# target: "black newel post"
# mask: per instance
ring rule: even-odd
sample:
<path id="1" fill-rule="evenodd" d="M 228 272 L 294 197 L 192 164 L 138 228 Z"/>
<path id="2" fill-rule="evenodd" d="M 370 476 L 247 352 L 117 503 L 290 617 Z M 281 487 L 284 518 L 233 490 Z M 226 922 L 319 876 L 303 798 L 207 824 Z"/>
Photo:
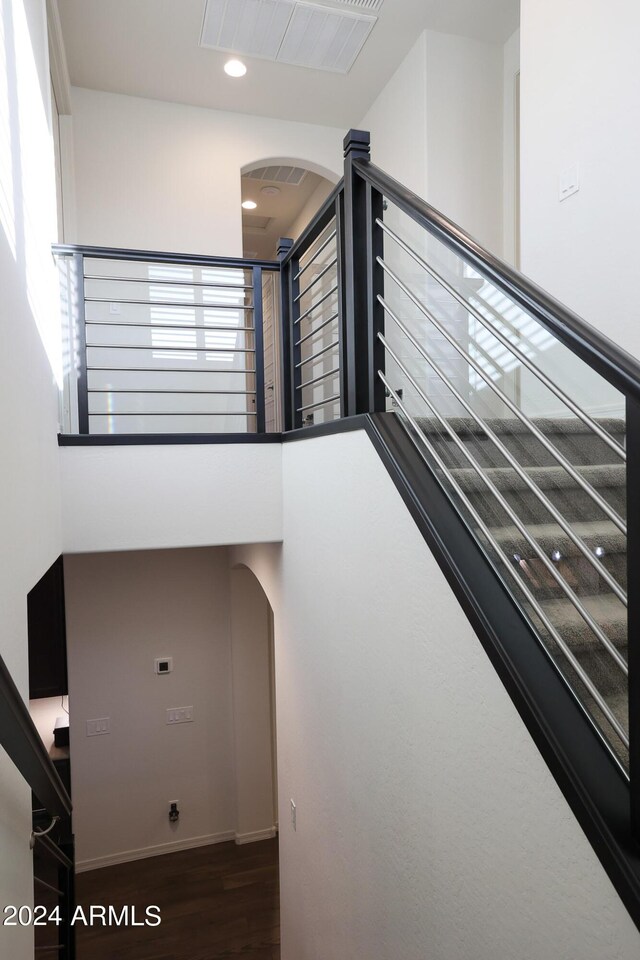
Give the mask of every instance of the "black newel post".
<path id="1" fill-rule="evenodd" d="M 370 155 L 370 137 L 369 132 L 351 129 L 344 139 L 344 260 L 345 267 L 344 286 L 344 344 L 343 361 L 345 366 L 346 394 L 344 401 L 344 413 L 348 416 L 369 412 L 369 383 L 368 308 L 367 269 L 367 196 L 366 183 L 357 173 L 353 165 L 355 159 L 368 160 Z"/>
<path id="2" fill-rule="evenodd" d="M 290 263 L 284 262 L 295 241 L 290 238 L 280 238 L 278 243 L 277 256 L 281 266 L 280 275 L 280 343 L 282 364 L 281 369 L 282 413 L 282 431 L 288 431 L 293 429 L 295 409 L 293 394 L 292 359 L 291 299 L 290 292 L 290 276 L 291 270 Z"/>
<path id="3" fill-rule="evenodd" d="M 344 351 L 346 399 L 344 414 L 350 415 L 385 411 L 384 385 L 377 375 L 379 370 L 384 371 L 384 348 L 377 335 L 384 331 L 384 311 L 377 297 L 383 293 L 383 271 L 376 259 L 383 255 L 383 234 L 377 221 L 383 219 L 383 196 L 357 171 L 358 162 L 370 160 L 370 135 L 367 131 L 350 130 L 344 141 L 344 337 L 345 347 Z"/>
<path id="4" fill-rule="evenodd" d="M 629 736 L 630 741 L 629 756 L 631 819 L 631 830 L 636 841 L 640 843 L 640 597 L 636 591 L 635 572 L 640 569 L 640 402 L 629 395 L 626 402 L 627 503 L 628 634 Z"/>

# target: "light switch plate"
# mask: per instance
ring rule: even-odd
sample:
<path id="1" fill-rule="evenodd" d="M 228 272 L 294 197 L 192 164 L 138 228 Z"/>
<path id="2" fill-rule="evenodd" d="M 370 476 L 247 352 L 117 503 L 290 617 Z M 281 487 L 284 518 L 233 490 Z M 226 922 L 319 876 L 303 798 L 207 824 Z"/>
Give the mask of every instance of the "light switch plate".
<path id="1" fill-rule="evenodd" d="M 559 180 L 559 197 L 560 203 L 579 191 L 579 174 L 577 162 L 561 173 Z"/>
<path id="2" fill-rule="evenodd" d="M 171 724 L 193 722 L 194 718 L 194 710 L 193 706 L 185 706 L 187 707 L 173 708 L 168 708 L 166 712 L 166 723 Z"/>
<path id="3" fill-rule="evenodd" d="M 86 721 L 86 733 L 87 737 L 110 734 L 110 718 L 104 718 L 92 719 Z"/>

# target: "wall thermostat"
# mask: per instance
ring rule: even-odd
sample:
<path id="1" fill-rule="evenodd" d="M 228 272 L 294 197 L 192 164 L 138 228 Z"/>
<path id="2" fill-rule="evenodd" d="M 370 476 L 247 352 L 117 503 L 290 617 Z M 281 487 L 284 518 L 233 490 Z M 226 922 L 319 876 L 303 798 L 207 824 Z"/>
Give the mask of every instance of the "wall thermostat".
<path id="1" fill-rule="evenodd" d="M 171 672 L 173 668 L 173 659 L 170 657 L 166 658 L 159 658 L 155 659 L 155 672 L 159 675 L 167 674 Z"/>

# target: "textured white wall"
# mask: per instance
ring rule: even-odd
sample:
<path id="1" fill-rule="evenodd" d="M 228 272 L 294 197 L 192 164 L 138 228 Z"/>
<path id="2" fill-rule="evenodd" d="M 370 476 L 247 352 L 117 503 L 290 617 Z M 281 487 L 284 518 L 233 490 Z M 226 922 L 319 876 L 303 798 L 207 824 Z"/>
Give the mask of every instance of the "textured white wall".
<path id="1" fill-rule="evenodd" d="M 77 862 L 84 869 L 233 837 L 236 827 L 231 666 L 229 575 L 227 551 L 223 548 L 81 555 L 65 557 L 72 778 Z M 194 723 L 166 725 L 166 708 L 194 706 Z M 86 720 L 110 716 L 111 734 L 87 738 Z M 154 670 L 155 657 L 173 656 L 173 673 L 159 677 Z M 178 799 L 181 815 L 177 826 L 168 822 L 168 804 Z"/>
<path id="2" fill-rule="evenodd" d="M 330 957 L 358 960 L 512 960 L 631 960 L 639 955 L 640 937 L 544 763 L 367 437 L 357 433 L 284 445 L 285 516 L 283 549 L 270 545 L 234 548 L 231 561 L 251 565 L 275 607 L 278 729 L 283 960 L 325 960 Z M 297 803 L 297 832 L 290 827 L 289 798 Z"/>
<path id="3" fill-rule="evenodd" d="M 426 117 L 427 161 L 427 200 L 456 222 L 489 249 L 498 254 L 502 252 L 502 142 L 503 50 L 502 45 L 431 31 L 425 33 L 427 81 Z"/>
<path id="4" fill-rule="evenodd" d="M 285 157 L 311 161 L 318 171 L 341 175 L 343 130 L 332 128 L 187 106 L 74 88 L 73 107 L 78 242 L 82 243 L 229 256 L 242 256 L 241 197 L 241 168 L 258 160 Z"/>
<path id="5" fill-rule="evenodd" d="M 237 805 L 237 842 L 244 843 L 274 835 L 271 678 L 269 625 L 269 605 L 261 586 L 251 571 L 246 568 L 230 570 L 231 638 L 233 683 L 234 759 Z"/>
<path id="6" fill-rule="evenodd" d="M 4 551 L 0 571 L 0 609 L 2 613 L 0 653 L 25 699 L 28 695 L 27 617 L 26 595 L 61 551 L 58 457 L 56 444 L 58 395 L 55 378 L 60 366 L 59 324 L 53 295 L 56 280 L 49 245 L 56 240 L 55 174 L 49 93 L 47 38 L 44 0 L 2 0 L 0 7 L 0 277 L 0 324 L 2 331 L 0 350 L 0 392 L 3 414 L 0 423 L 2 466 L 0 473 L 0 522 Z M 32 859 L 28 843 L 31 827 L 31 794 L 25 782 L 2 751 L 0 758 L 0 907 L 10 903 L 29 904 L 33 896 Z M 0 955 L 20 960 L 33 957 L 32 929 L 0 926 Z"/>
<path id="7" fill-rule="evenodd" d="M 426 98 L 427 92 L 426 69 L 426 34 L 422 33 L 357 127 L 371 131 L 371 158 L 376 165 L 421 196 L 426 195 L 427 155 L 426 126 L 427 118 Z"/>
<path id="8" fill-rule="evenodd" d="M 281 540 L 282 533 L 281 445 L 277 444 L 196 444 L 190 445 L 92 447 L 66 447 L 60 449 L 65 553 L 89 552 L 232 544 L 242 542 Z"/>
<path id="9" fill-rule="evenodd" d="M 640 6 L 630 0 L 620 0 L 612 5 L 576 0 L 523 0 L 521 38 L 522 196 L 522 270 L 637 357 L 640 353 L 640 331 L 635 270 L 640 254 L 640 237 L 636 227 L 640 214 L 640 190 L 636 181 L 640 160 L 640 130 L 635 122 L 640 104 L 640 76 L 637 69 L 637 38 L 640 27 Z M 579 168 L 580 192 L 559 203 L 559 176 L 576 162 Z"/>

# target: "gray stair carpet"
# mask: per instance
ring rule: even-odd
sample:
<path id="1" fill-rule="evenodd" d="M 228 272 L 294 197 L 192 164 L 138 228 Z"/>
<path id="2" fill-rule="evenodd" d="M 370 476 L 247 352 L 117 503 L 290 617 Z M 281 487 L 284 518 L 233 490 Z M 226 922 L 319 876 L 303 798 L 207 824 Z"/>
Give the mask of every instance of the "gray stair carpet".
<path id="1" fill-rule="evenodd" d="M 517 419 L 492 419 L 485 421 L 533 483 L 545 495 L 592 554 L 595 562 L 588 560 L 483 429 L 472 418 L 449 418 L 448 422 L 471 455 L 554 566 L 555 570 L 626 660 L 627 636 L 626 609 L 599 572 L 602 567 L 626 590 L 626 536 L 526 425 Z M 551 622 L 623 726 L 627 728 L 627 688 L 625 675 L 513 520 L 496 499 L 476 470 L 435 418 L 419 418 L 418 425 L 513 564 Z M 626 470 L 623 460 L 579 418 L 533 418 L 534 426 L 624 521 L 626 509 Z M 548 650 L 622 760 L 626 762 L 626 751 L 555 641 L 522 595 L 519 599 Z M 624 449 L 626 423 L 620 419 L 598 419 L 597 424 Z"/>

